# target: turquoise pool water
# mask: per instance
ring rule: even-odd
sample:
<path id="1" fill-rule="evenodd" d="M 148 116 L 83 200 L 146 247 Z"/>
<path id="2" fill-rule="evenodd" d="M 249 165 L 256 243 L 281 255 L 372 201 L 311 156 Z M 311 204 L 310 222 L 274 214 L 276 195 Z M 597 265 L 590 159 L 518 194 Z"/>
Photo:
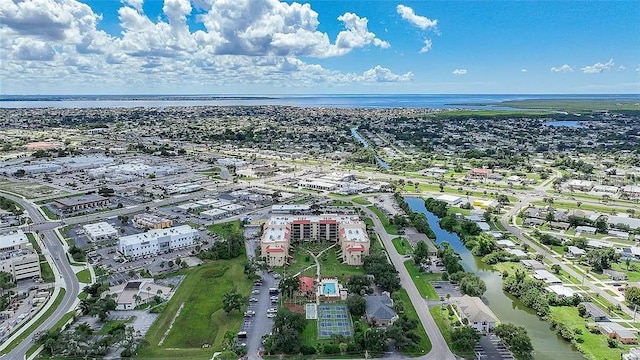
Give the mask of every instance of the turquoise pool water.
<path id="1" fill-rule="evenodd" d="M 336 293 L 336 285 L 333 283 L 328 283 L 323 285 L 323 294 L 326 295 L 335 295 Z"/>

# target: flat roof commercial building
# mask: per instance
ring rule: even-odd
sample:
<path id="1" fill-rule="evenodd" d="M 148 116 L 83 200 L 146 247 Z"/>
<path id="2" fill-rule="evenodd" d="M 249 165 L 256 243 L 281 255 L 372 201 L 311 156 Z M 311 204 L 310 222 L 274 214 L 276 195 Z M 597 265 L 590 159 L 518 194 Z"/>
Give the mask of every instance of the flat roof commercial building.
<path id="1" fill-rule="evenodd" d="M 289 248 L 291 242 L 314 241 L 332 241 L 340 243 L 340 250 L 339 255 L 344 263 L 351 265 L 362 265 L 363 257 L 368 255 L 370 243 L 364 222 L 355 216 L 330 214 L 317 216 L 273 216 L 265 223 L 261 243 L 261 257 L 265 258 L 269 266 L 284 266 L 287 262 Z"/>
<path id="2" fill-rule="evenodd" d="M 196 240 L 199 236 L 197 230 L 192 228 L 188 225 L 182 225 L 180 226 L 164 229 L 154 229 L 144 233 L 121 237 L 119 240 L 119 250 L 123 255 L 135 258 L 149 255 L 153 256 L 161 253 L 165 253 L 175 249 L 183 248 L 194 245 Z"/>
<path id="3" fill-rule="evenodd" d="M 0 254 L 0 271 L 10 273 L 14 280 L 28 279 L 41 276 L 39 257 L 36 252 L 20 251 Z"/>
<path id="4" fill-rule="evenodd" d="M 151 214 L 144 213 L 135 215 L 132 221 L 134 226 L 138 228 L 149 229 L 161 229 L 168 228 L 173 226 L 173 221 L 169 219 L 164 218 Z"/>
<path id="5" fill-rule="evenodd" d="M 93 208 L 102 207 L 110 205 L 110 199 L 102 196 L 93 194 L 88 194 L 90 195 L 85 195 L 73 197 L 58 199 L 54 200 L 54 205 L 60 209 L 64 212 L 73 212 Z"/>
<path id="6" fill-rule="evenodd" d="M 20 229 L 13 229 L 0 232 L 0 253 L 13 251 L 24 250 L 32 250 L 32 247 L 25 233 Z"/>
<path id="7" fill-rule="evenodd" d="M 117 238 L 118 232 L 112 225 L 106 222 L 98 222 L 100 223 L 89 224 L 82 226 L 87 236 L 93 241 L 98 241 L 111 240 Z"/>

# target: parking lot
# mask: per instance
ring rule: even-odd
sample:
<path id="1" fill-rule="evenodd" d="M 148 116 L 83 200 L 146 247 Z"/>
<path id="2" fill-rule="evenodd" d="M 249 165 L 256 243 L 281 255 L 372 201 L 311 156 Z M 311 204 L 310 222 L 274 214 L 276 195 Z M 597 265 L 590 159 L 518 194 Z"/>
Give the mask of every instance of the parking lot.
<path id="1" fill-rule="evenodd" d="M 278 295 L 268 293 L 270 288 L 277 288 L 280 280 L 278 275 L 262 272 L 262 285 L 254 285 L 250 299 L 244 321 L 240 331 L 246 333 L 246 338 L 238 338 L 238 345 L 245 344 L 250 359 L 253 359 L 260 350 L 262 346 L 262 340 L 263 336 L 271 332 L 273 325 L 273 317 L 275 314 L 272 309 L 277 309 L 280 298 Z M 273 303 L 271 298 L 276 295 L 278 300 Z"/>
<path id="2" fill-rule="evenodd" d="M 432 284 L 436 292 L 439 297 L 447 298 L 447 293 L 451 297 L 460 297 L 463 295 L 459 289 L 458 285 L 451 283 L 447 281 L 433 281 Z"/>
<path id="3" fill-rule="evenodd" d="M 514 359 L 510 352 L 506 348 L 499 338 L 494 334 L 489 334 L 481 337 L 479 343 L 474 347 L 474 351 L 479 355 L 479 359 L 484 360 L 512 360 Z"/>

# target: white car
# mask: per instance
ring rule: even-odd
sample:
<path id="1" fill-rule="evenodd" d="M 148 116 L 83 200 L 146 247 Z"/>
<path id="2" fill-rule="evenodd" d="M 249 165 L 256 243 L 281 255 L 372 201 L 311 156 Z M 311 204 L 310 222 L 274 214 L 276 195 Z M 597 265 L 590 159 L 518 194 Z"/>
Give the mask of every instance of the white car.
<path id="1" fill-rule="evenodd" d="M 260 294 L 260 291 L 256 289 L 257 290 L 253 290 L 252 293 L 253 294 Z"/>
<path id="2" fill-rule="evenodd" d="M 268 314 L 273 313 L 273 314 L 277 313 L 277 309 L 275 308 L 271 308 L 267 310 L 267 312 Z"/>
<path id="3" fill-rule="evenodd" d="M 273 318 L 277 315 L 274 313 L 268 313 L 267 316 L 267 318 Z"/>
<path id="4" fill-rule="evenodd" d="M 249 299 L 249 302 L 258 302 L 258 299 L 254 297 L 253 297 Z"/>

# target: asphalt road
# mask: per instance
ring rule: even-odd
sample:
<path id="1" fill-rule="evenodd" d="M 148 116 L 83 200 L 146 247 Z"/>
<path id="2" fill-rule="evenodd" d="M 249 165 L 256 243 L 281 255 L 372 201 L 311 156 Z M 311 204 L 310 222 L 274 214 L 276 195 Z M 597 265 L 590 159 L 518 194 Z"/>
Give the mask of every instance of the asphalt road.
<path id="1" fill-rule="evenodd" d="M 35 331 L 30 334 L 17 346 L 4 357 L 8 359 L 23 359 L 29 349 L 33 344 L 33 337 L 37 332 L 51 328 L 56 323 L 67 313 L 72 310 L 79 293 L 79 282 L 68 261 L 65 250 L 53 231 L 50 229 L 39 232 L 43 235 L 43 242 L 45 246 L 43 252 L 47 251 L 51 254 L 51 258 L 60 275 L 56 282 L 67 290 L 62 301 L 54 311 Z M 27 211 L 33 222 L 33 227 L 46 223 L 47 221 L 35 206 L 21 198 L 10 194 L 3 193 L 2 196 L 19 203 Z"/>
<path id="2" fill-rule="evenodd" d="M 376 233 L 379 234 L 394 267 L 398 270 L 402 287 L 406 290 L 422 324 L 432 344 L 432 348 L 429 353 L 416 359 L 427 360 L 456 360 L 455 356 L 448 347 L 445 340 L 427 307 L 425 299 L 421 297 L 418 290 L 404 265 L 405 258 L 398 253 L 392 243 L 392 238 L 387 233 L 377 215 L 372 212 L 365 207 L 361 207 L 373 220 Z"/>

